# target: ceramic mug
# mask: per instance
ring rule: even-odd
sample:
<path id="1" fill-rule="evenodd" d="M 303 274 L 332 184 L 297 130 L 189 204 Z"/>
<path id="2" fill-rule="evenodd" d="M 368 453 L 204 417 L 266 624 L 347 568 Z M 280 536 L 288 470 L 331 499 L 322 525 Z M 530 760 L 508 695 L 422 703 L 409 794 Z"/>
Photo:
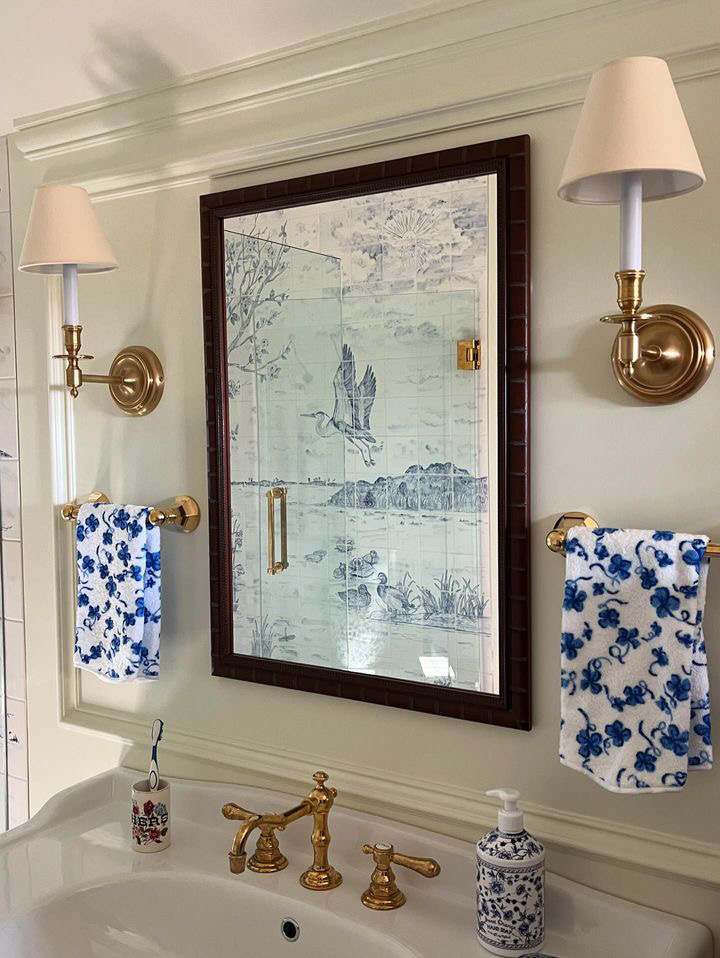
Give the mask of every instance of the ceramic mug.
<path id="1" fill-rule="evenodd" d="M 133 849 L 142 853 L 151 853 L 161 851 L 171 844 L 170 829 L 170 784 L 161 778 L 158 789 L 151 791 L 148 780 L 144 779 L 134 784 L 132 791 L 131 836 Z"/>

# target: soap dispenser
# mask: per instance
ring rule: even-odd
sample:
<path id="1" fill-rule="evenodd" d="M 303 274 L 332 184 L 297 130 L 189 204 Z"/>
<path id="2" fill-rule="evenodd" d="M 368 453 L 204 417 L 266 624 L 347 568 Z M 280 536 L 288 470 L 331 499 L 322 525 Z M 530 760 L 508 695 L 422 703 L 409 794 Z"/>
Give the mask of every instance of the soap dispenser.
<path id="1" fill-rule="evenodd" d="M 543 845 L 525 831 L 523 816 L 517 804 L 521 794 L 516 790 L 501 788 L 485 793 L 502 800 L 502 807 L 498 813 L 498 826 L 483 837 L 477 844 L 477 938 L 487 951 L 504 956 L 516 956 L 540 948 L 544 941 L 544 909 L 545 851 Z"/>

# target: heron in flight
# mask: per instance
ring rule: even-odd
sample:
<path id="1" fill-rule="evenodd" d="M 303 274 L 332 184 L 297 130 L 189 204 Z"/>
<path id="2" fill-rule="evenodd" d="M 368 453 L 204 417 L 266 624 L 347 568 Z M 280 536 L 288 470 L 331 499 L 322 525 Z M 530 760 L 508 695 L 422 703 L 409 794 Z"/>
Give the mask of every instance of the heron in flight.
<path id="1" fill-rule="evenodd" d="M 351 348 L 344 343 L 342 353 L 342 360 L 333 379 L 335 402 L 332 417 L 321 410 L 300 415 L 315 419 L 315 428 L 318 435 L 327 438 L 337 432 L 343 436 L 349 443 L 360 451 L 366 466 L 371 466 L 375 464 L 372 454 L 373 448 L 380 448 L 370 430 L 370 416 L 376 394 L 376 379 L 373 369 L 368 365 L 361 381 L 357 383 L 354 357 Z"/>

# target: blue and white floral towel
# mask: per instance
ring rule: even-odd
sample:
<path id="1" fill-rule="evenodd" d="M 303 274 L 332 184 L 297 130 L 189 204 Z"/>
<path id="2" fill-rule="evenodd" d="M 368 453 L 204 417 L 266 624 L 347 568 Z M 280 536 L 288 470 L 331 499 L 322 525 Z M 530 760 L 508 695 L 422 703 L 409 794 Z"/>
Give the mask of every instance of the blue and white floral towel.
<path id="1" fill-rule="evenodd" d="M 702 627 L 708 563 L 704 556 L 708 538 L 661 531 L 574 528 L 568 532 L 561 647 L 562 667 L 560 758 L 563 764 L 589 774 L 601 785 L 615 792 L 660 792 L 683 787 L 689 769 L 712 767 L 708 669 Z"/>
<path id="2" fill-rule="evenodd" d="M 148 523 L 149 507 L 93 503 L 80 506 L 76 530 L 78 579 L 74 664 L 112 682 L 157 679 L 159 672 L 159 644 L 161 619 L 160 554 L 160 529 Z"/>

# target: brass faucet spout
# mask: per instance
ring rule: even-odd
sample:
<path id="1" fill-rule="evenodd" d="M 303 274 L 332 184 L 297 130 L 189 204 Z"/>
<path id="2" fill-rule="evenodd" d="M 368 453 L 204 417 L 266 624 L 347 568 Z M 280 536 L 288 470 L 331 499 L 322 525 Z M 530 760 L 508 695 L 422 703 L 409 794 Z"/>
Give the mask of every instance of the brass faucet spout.
<path id="1" fill-rule="evenodd" d="M 227 803 L 222 808 L 222 814 L 228 819 L 242 822 L 233 840 L 229 856 L 229 866 L 233 874 L 242 874 L 247 866 L 252 871 L 260 873 L 274 873 L 286 868 L 288 861 L 280 850 L 275 832 L 284 830 L 290 823 L 312 814 L 314 823 L 311 839 L 313 854 L 313 864 L 300 876 L 300 883 L 306 888 L 314 890 L 327 890 L 338 886 L 342 881 L 342 875 L 328 862 L 328 848 L 330 841 L 328 818 L 337 793 L 335 788 L 326 788 L 327 773 L 318 771 L 313 775 L 314 787 L 307 798 L 286 812 L 279 814 L 259 814 L 242 808 L 234 803 Z M 249 836 L 256 829 L 260 831 L 255 852 L 247 862 L 246 844 Z"/>
<path id="2" fill-rule="evenodd" d="M 261 820 L 260 817 L 254 817 L 243 824 L 234 837 L 229 855 L 230 871 L 235 874 L 240 874 L 244 872 L 247 856 L 245 850 L 245 846 L 248 838 L 254 829 L 258 827 Z"/>
<path id="3" fill-rule="evenodd" d="M 308 799 L 284 813 L 263 815 L 251 812 L 233 803 L 228 803 L 222 807 L 222 815 L 231 820 L 239 820 L 243 822 L 235 836 L 228 856 L 231 874 L 242 874 L 245 870 L 247 855 L 245 848 L 248 838 L 255 829 L 259 829 L 261 833 L 258 843 L 258 850 L 254 857 L 260 856 L 262 851 L 271 854 L 267 862 L 260 858 L 261 864 L 278 864 L 282 861 L 282 868 L 286 864 L 284 857 L 280 855 L 274 835 L 275 830 L 283 830 L 287 825 L 312 812 L 312 804 Z M 249 867 L 254 868 L 252 859 Z"/>

